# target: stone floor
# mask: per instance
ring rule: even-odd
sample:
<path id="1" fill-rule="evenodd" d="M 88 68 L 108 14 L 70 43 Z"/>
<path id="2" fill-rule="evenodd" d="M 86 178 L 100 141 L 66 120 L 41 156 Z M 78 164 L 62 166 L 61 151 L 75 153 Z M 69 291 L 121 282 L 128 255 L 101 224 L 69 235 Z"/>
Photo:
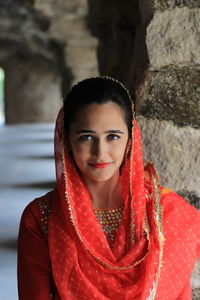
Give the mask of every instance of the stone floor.
<path id="1" fill-rule="evenodd" d="M 18 232 L 20 217 L 25 206 L 36 197 L 45 193 L 51 189 L 55 184 L 55 175 L 53 155 L 53 136 L 54 124 L 35 124 L 33 125 L 0 126 L 0 215 L 0 292 L 0 300 L 17 300 L 16 267 L 16 243 Z"/>

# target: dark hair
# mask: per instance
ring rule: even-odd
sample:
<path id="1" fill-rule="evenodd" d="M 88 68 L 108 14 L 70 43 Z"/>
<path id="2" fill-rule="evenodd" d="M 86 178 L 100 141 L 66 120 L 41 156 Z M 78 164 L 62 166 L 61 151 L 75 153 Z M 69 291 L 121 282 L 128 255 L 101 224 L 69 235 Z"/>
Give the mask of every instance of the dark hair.
<path id="1" fill-rule="evenodd" d="M 111 78 L 101 77 L 94 78 L 89 78 L 82 81 L 73 86 L 71 90 L 64 100 L 63 104 L 64 106 L 64 128 L 67 133 L 70 129 L 70 124 L 74 121 L 77 111 L 82 107 L 89 104 L 93 103 L 104 104 L 111 101 L 121 106 L 123 110 L 125 115 L 125 119 L 128 129 L 130 136 L 132 127 L 132 117 L 133 119 L 132 110 L 132 105 L 129 93 L 121 83 Z"/>

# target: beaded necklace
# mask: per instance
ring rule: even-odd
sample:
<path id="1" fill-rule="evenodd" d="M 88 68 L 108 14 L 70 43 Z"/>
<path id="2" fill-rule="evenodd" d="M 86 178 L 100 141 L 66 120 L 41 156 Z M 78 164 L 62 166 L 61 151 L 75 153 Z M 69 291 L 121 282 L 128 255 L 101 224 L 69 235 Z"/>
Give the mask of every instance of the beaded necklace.
<path id="1" fill-rule="evenodd" d="M 113 247 L 115 238 L 117 231 L 122 219 L 123 213 L 123 206 L 122 206 L 118 208 L 100 209 L 94 209 L 94 213 L 99 222 L 102 229 L 105 234 L 109 244 L 112 249 Z"/>

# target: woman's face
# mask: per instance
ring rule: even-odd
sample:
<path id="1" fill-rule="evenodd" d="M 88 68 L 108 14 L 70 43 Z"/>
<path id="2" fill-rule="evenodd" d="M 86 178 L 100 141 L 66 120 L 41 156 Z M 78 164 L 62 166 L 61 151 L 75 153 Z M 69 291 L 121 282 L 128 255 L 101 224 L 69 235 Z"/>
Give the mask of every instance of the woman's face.
<path id="1" fill-rule="evenodd" d="M 128 140 L 128 131 L 123 110 L 119 105 L 111 101 L 110 100 L 107 104 L 101 104 L 93 103 L 83 107 L 76 113 L 75 120 L 70 127 L 69 142 L 75 162 L 83 177 L 85 176 L 91 180 L 96 182 L 100 182 L 108 180 L 118 172 L 123 160 Z"/>

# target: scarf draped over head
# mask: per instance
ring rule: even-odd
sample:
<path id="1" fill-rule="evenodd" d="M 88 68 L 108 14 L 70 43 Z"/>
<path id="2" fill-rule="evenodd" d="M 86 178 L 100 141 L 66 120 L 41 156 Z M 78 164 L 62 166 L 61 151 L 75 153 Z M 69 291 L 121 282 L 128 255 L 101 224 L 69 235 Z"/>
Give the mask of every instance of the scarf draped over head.
<path id="1" fill-rule="evenodd" d="M 63 127 L 63 110 L 62 108 L 56 120 L 55 137 L 55 153 L 57 184 L 59 199 L 54 202 L 54 207 L 49 226 L 49 245 L 54 279 L 62 300 L 75 299 L 150 299 L 154 299 L 156 292 L 157 284 L 162 263 L 163 236 L 162 231 L 162 213 L 159 201 L 159 193 L 158 186 L 154 185 L 148 186 L 152 191 L 152 198 L 147 198 L 144 181 L 144 170 L 139 129 L 135 118 L 133 122 L 132 142 L 130 154 L 121 172 L 121 189 L 124 202 L 124 211 L 121 223 L 115 238 L 114 247 L 112 251 L 93 211 L 89 194 L 78 173 L 75 165 L 64 144 Z M 156 181 L 156 173 L 152 172 L 154 178 Z"/>
<path id="2" fill-rule="evenodd" d="M 57 187 L 59 198 L 54 203 L 54 208 L 49 221 L 49 245 L 54 279 L 62 300 L 93 299 L 103 300 L 108 299 L 130 299 L 141 300 L 146 299 L 150 300 L 155 298 L 157 285 L 162 264 L 163 246 L 164 240 L 162 230 L 162 209 L 160 204 L 159 187 L 153 166 L 149 164 L 151 180 L 146 184 L 144 178 L 144 169 L 142 153 L 140 132 L 136 120 L 133 120 L 132 139 L 131 150 L 121 171 L 120 180 L 122 195 L 124 203 L 124 210 L 122 220 L 115 238 L 112 251 L 94 213 L 89 194 L 78 173 L 64 142 L 63 129 L 63 110 L 62 108 L 57 117 L 55 132 L 55 152 Z"/>

